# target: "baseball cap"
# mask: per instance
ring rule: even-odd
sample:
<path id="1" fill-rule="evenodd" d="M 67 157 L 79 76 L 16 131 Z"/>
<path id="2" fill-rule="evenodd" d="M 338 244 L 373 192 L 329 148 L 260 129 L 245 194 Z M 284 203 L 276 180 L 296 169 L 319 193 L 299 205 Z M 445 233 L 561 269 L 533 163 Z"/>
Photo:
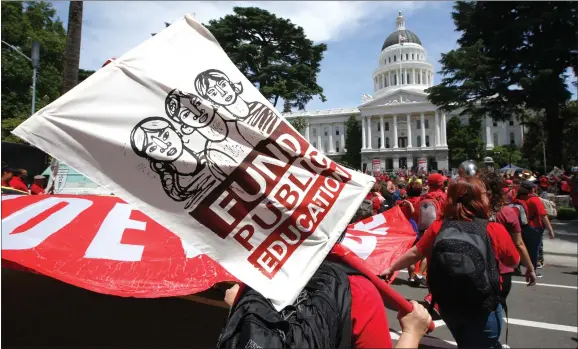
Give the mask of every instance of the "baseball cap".
<path id="1" fill-rule="evenodd" d="M 445 177 L 442 175 L 438 173 L 432 173 L 434 174 L 430 174 L 427 179 L 427 183 L 430 185 L 441 187 L 443 184 L 445 180 Z"/>
<path id="2" fill-rule="evenodd" d="M 520 185 L 523 187 L 530 189 L 531 189 L 537 186 L 536 185 L 534 182 L 527 180 L 523 181 L 522 181 Z"/>
<path id="3" fill-rule="evenodd" d="M 484 163 L 494 163 L 493 159 L 490 157 L 485 157 L 484 159 Z"/>

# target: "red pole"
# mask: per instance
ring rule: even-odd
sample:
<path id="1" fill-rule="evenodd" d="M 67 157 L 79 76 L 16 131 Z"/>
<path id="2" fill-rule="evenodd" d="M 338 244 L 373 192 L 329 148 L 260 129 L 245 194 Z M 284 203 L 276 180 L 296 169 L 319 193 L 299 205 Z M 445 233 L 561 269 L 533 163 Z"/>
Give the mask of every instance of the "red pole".
<path id="1" fill-rule="evenodd" d="M 376 287 L 384 298 L 391 303 L 396 306 L 398 311 L 400 311 L 404 314 L 410 313 L 413 309 L 412 304 L 408 301 L 383 280 L 377 276 L 370 270 L 365 261 L 352 252 L 346 247 L 341 244 L 337 244 L 332 248 L 332 253 L 342 259 L 345 263 L 354 268 L 366 276 Z M 432 332 L 435 328 L 434 322 L 432 321 L 429 328 L 429 332 Z"/>

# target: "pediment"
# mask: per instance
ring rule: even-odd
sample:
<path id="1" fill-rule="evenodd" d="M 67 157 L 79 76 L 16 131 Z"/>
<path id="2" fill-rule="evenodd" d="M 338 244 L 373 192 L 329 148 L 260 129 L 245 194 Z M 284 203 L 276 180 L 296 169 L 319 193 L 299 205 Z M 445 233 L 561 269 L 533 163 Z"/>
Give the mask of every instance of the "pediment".
<path id="1" fill-rule="evenodd" d="M 359 108 L 375 107 L 406 104 L 427 102 L 427 94 L 423 93 L 401 90 L 403 91 L 396 91 L 370 100 L 367 98 L 365 98 L 365 102 Z"/>

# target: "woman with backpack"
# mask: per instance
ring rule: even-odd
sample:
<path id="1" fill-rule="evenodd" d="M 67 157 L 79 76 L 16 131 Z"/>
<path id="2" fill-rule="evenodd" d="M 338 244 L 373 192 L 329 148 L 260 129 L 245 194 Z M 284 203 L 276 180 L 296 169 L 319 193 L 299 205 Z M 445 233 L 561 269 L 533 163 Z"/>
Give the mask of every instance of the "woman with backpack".
<path id="1" fill-rule="evenodd" d="M 520 255 L 521 263 L 525 268 L 525 275 L 528 286 L 535 286 L 537 277 L 528 252 L 522 238 L 522 222 L 520 222 L 520 212 L 517 210 L 525 210 L 522 206 L 514 204 L 506 205 L 506 194 L 503 190 L 503 180 L 496 172 L 482 171 L 480 177 L 484 182 L 490 201 L 490 220 L 502 224 L 510 235 Z M 502 299 L 505 300 L 510 292 L 512 283 L 512 276 L 514 273 L 514 268 L 507 267 L 500 263 L 500 270 L 502 285 Z"/>
<path id="2" fill-rule="evenodd" d="M 440 314 L 454 337 L 459 347 L 502 348 L 499 341 L 502 327 L 502 307 L 500 300 L 500 282 L 498 261 L 507 267 L 516 267 L 520 260 L 520 256 L 508 233 L 500 223 L 489 222 L 490 212 L 490 203 L 483 182 L 475 177 L 468 176 L 458 178 L 450 184 L 444 211 L 444 219 L 435 221 L 416 245 L 407 252 L 382 273 L 388 279 L 394 272 L 408 267 L 424 257 L 428 258 L 428 283 L 432 298 L 431 307 L 438 306 Z"/>

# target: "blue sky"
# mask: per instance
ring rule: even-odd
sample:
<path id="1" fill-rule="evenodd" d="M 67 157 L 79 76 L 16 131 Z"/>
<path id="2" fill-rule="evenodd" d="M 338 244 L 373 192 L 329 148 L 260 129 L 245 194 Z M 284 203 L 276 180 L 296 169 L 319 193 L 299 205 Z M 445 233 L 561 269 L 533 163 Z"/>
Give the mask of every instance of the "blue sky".
<path id="1" fill-rule="evenodd" d="M 368 2 L 361 1 L 317 2 L 285 2 L 281 1 L 271 2 L 260 1 L 254 2 L 176 2 L 86 1 L 84 7 L 81 57 L 80 68 L 97 70 L 109 57 L 118 57 L 150 37 L 150 33 L 157 32 L 164 28 L 164 22 L 171 22 L 187 13 L 194 13 L 202 23 L 232 13 L 233 6 L 254 6 L 266 9 L 303 27 L 307 36 L 314 41 L 326 43 L 328 47 L 322 62 L 318 82 L 323 88 L 327 100 L 324 104 L 317 97 L 307 105 L 307 110 L 327 109 L 358 106 L 363 93 L 372 93 L 372 73 L 377 67 L 377 61 L 383 41 L 395 28 L 395 19 L 399 10 L 403 11 L 407 28 L 417 34 L 428 53 L 428 59 L 436 72 L 440 70 L 439 61 L 441 54 L 457 47 L 456 41 L 460 35 L 454 30 L 451 14 L 453 2 L 438 1 Z M 53 2 L 59 17 L 67 24 L 68 2 Z M 435 81 L 439 82 L 442 78 L 436 73 Z M 277 108 L 282 109 L 282 103 L 278 103 Z"/>

